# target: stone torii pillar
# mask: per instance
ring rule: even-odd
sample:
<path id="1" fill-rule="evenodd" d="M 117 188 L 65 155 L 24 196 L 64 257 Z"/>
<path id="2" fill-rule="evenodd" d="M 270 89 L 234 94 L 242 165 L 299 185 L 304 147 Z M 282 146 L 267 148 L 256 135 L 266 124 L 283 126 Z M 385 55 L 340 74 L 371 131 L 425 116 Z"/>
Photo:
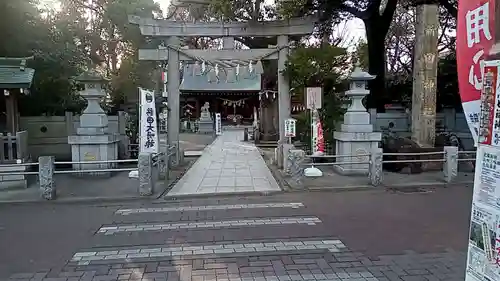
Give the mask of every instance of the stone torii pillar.
<path id="1" fill-rule="evenodd" d="M 283 145 L 287 143 L 287 139 L 285 136 L 285 120 L 290 118 L 291 106 L 290 88 L 288 79 L 283 72 L 286 66 L 286 62 L 288 58 L 289 51 L 288 44 L 288 35 L 279 35 L 277 41 L 278 48 L 280 48 L 278 56 L 278 84 L 279 124 L 278 161 L 278 167 L 283 168 Z"/>
<path id="2" fill-rule="evenodd" d="M 175 146 L 175 157 L 171 160 L 171 164 L 175 166 L 179 164 L 180 155 L 181 151 L 179 146 L 180 108 L 180 92 L 179 88 L 180 82 L 179 61 L 179 53 L 171 48 L 168 48 L 167 84 L 167 101 L 169 110 L 167 116 L 167 141 L 168 147 Z M 167 39 L 167 44 L 175 46 L 179 45 L 180 41 L 177 36 L 172 36 Z"/>
<path id="3" fill-rule="evenodd" d="M 414 63 L 413 76 L 414 78 L 412 100 L 412 139 L 421 146 L 426 147 L 433 147 L 435 142 L 436 104 L 437 71 L 438 53 L 439 6 L 437 0 L 417 0 L 413 3 L 416 5 L 416 34 L 414 54 Z"/>

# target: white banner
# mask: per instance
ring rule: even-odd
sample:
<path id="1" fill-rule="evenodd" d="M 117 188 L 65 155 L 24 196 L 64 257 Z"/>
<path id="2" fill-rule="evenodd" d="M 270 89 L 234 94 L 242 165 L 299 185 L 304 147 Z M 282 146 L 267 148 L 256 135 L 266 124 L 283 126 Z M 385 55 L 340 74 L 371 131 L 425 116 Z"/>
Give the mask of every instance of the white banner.
<path id="1" fill-rule="evenodd" d="M 285 120 L 285 137 L 296 137 L 296 120 L 292 118 Z"/>
<path id="2" fill-rule="evenodd" d="M 140 135 L 139 148 L 139 152 L 152 153 L 158 153 L 159 149 L 159 143 L 157 121 L 156 109 L 155 104 L 155 97 L 154 92 L 139 88 L 140 102 L 140 112 L 139 131 Z"/>
<path id="3" fill-rule="evenodd" d="M 473 197 L 469 238 L 468 254 L 466 272 L 466 281 L 478 280 L 482 281 L 491 280 L 500 280 L 500 149 L 487 145 L 480 144 L 477 153 Z"/>
<path id="4" fill-rule="evenodd" d="M 215 116 L 216 135 L 222 135 L 222 130 L 221 115 L 220 113 L 216 113 Z"/>

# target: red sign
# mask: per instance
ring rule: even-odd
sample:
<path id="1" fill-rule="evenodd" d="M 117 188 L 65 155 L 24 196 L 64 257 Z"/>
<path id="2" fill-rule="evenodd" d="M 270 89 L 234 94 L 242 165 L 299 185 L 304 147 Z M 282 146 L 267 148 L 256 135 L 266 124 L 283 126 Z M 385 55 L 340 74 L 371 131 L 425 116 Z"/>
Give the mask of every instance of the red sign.
<path id="1" fill-rule="evenodd" d="M 460 96 L 469 127 L 476 142 L 479 131 L 478 117 L 480 110 L 480 100 L 482 85 L 482 69 L 481 64 L 493 44 L 494 26 L 494 0 L 463 0 L 458 2 L 457 43 L 457 59 L 459 86 Z"/>

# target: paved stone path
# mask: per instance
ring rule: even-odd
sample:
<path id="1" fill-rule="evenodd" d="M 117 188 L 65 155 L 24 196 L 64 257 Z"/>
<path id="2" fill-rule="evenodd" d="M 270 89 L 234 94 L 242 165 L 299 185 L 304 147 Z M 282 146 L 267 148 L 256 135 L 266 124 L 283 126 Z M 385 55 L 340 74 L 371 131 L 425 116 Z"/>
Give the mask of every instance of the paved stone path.
<path id="1" fill-rule="evenodd" d="M 243 136 L 243 130 L 230 130 L 222 132 L 224 133 L 205 149 L 202 155 L 183 177 L 172 189 L 166 196 L 198 194 L 237 193 L 276 191 L 280 189 L 277 183 L 255 145 L 242 142 Z"/>
<path id="2" fill-rule="evenodd" d="M 0 250 L 0 280 L 21 281 L 205 281 L 383 281 L 439 280 L 456 281 L 464 280 L 468 212 L 464 206 L 470 204 L 470 195 L 465 188 L 457 190 L 450 188 L 426 194 L 390 194 L 382 192 L 317 193 L 301 193 L 260 196 L 197 199 L 143 204 L 133 203 L 86 207 L 70 205 L 36 209 L 29 207 L 0 208 Z M 39 215 L 45 212 L 52 215 L 46 223 Z M 72 248 L 63 246 L 72 238 L 77 240 Z M 39 255 L 33 254 L 33 248 L 41 247 Z M 109 235 L 104 232 L 121 229 Z M 51 262 L 54 256 L 63 258 Z M 160 227 L 153 230 L 146 227 Z M 60 248 L 66 249 L 61 255 Z"/>

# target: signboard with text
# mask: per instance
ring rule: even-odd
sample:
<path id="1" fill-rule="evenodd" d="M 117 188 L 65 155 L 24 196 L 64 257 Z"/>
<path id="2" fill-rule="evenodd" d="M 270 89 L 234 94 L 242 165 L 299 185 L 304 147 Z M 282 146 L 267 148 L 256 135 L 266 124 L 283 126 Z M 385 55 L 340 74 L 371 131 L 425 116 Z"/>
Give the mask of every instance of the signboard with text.
<path id="1" fill-rule="evenodd" d="M 215 116 L 215 123 L 216 131 L 216 135 L 222 135 L 222 128 L 221 115 L 220 113 L 216 113 Z"/>
<path id="2" fill-rule="evenodd" d="M 482 88 L 480 98 L 480 102 L 478 138 L 478 148 L 476 158 L 476 162 L 472 205 L 469 235 L 468 251 L 466 271 L 466 281 L 483 281 L 500 280 L 500 147 L 498 137 L 500 115 L 498 101 L 499 71 L 500 61 L 489 61 L 484 63 L 484 72 L 482 78 Z"/>
<path id="3" fill-rule="evenodd" d="M 322 88 L 318 87 L 310 87 L 306 88 L 306 105 L 307 109 L 318 109 L 322 108 Z"/>
<path id="4" fill-rule="evenodd" d="M 291 118 L 285 120 L 285 137 L 296 137 L 296 120 Z"/>
<path id="5" fill-rule="evenodd" d="M 483 81 L 483 89 L 481 93 L 480 106 L 479 134 L 478 141 L 481 144 L 485 144 L 500 147 L 500 92 L 498 88 L 500 80 L 500 61 L 496 60 L 494 61 L 489 61 L 485 62 Z"/>
<path id="6" fill-rule="evenodd" d="M 500 149 L 487 145 L 480 144 L 477 153 L 477 161 L 474 182 L 474 187 L 469 236 L 469 241 L 466 274 L 466 281 L 481 281 L 500 280 Z"/>

